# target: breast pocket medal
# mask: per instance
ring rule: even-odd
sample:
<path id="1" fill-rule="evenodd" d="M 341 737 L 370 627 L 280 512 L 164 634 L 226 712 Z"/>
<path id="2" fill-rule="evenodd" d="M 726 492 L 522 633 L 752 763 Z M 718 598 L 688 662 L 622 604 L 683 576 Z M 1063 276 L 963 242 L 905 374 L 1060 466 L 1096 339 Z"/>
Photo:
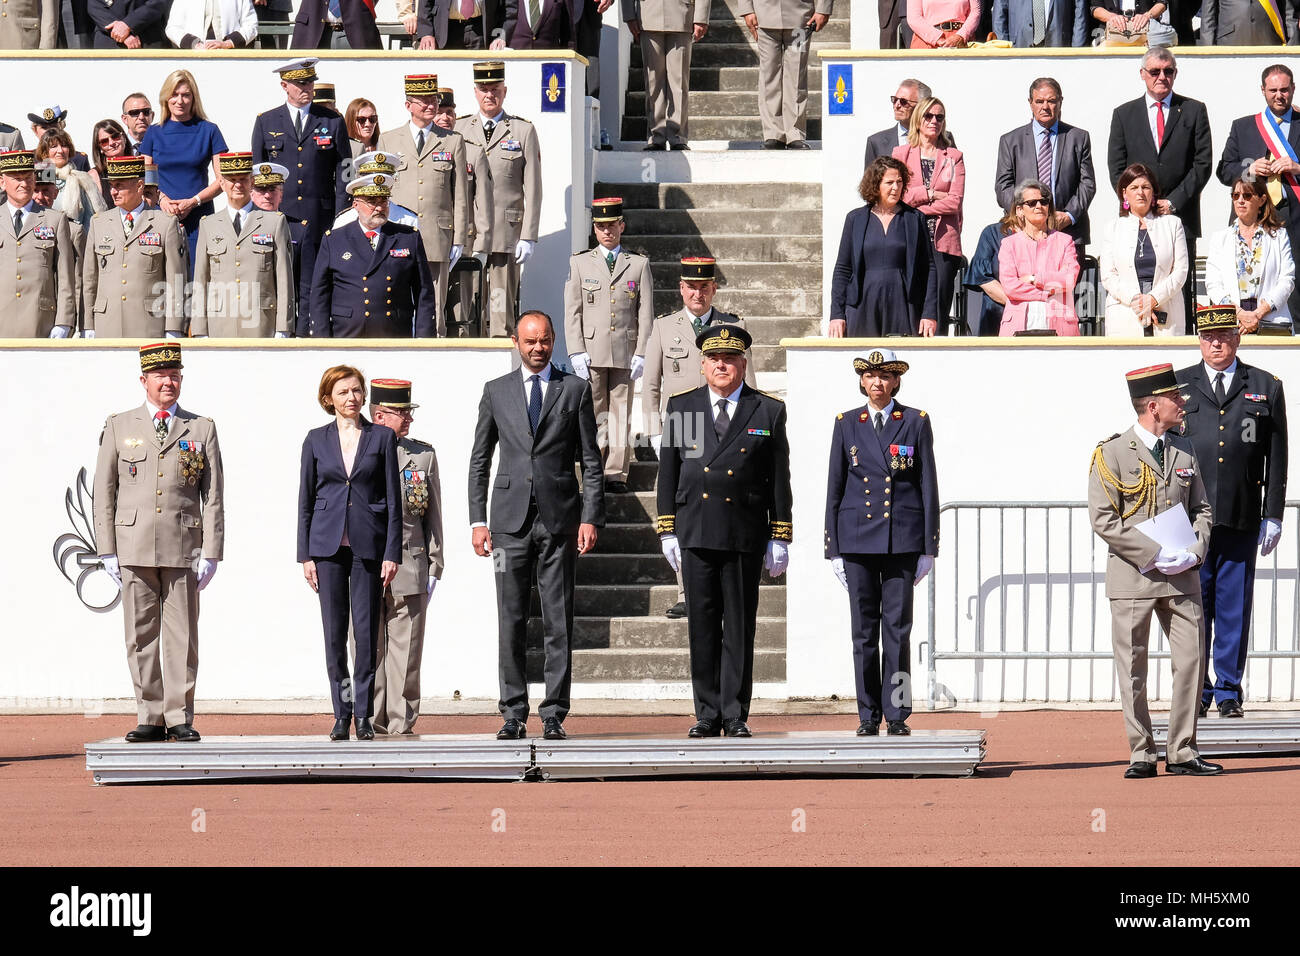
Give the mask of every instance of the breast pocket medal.
<path id="1" fill-rule="evenodd" d="M 428 487 L 425 471 L 412 469 L 403 469 L 404 498 L 409 512 L 416 517 L 421 517 L 427 512 L 429 500 Z"/>
<path id="2" fill-rule="evenodd" d="M 857 445 L 850 447 L 849 451 L 851 458 L 851 463 L 856 468 L 859 464 L 857 455 L 858 451 Z"/>
<path id="3" fill-rule="evenodd" d="M 201 477 L 205 464 L 202 454 L 202 443 L 193 441 L 182 441 L 178 443 L 179 455 L 179 468 L 182 479 L 189 485 L 195 485 Z"/>

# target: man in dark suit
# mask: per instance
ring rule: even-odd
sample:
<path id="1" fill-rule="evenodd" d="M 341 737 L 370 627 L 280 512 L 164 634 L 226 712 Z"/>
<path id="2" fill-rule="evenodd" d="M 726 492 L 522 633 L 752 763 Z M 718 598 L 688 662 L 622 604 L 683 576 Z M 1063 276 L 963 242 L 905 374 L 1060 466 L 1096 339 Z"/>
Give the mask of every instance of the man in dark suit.
<path id="1" fill-rule="evenodd" d="M 1108 167 L 1112 189 L 1126 168 L 1135 163 L 1145 164 L 1157 176 L 1160 199 L 1156 202 L 1160 214 L 1175 214 L 1181 219 L 1188 245 L 1187 260 L 1194 263 L 1195 241 L 1201 234 L 1200 196 L 1213 170 L 1211 134 L 1205 104 L 1172 92 L 1178 64 L 1168 48 L 1156 47 L 1144 55 L 1139 73 L 1147 88 L 1143 96 L 1120 105 L 1113 112 L 1108 151 Z M 1190 281 L 1183 286 L 1188 332 L 1194 327 L 1194 283 Z"/>
<path id="2" fill-rule="evenodd" d="M 1274 64 L 1264 68 L 1262 79 L 1265 110 L 1234 120 L 1216 171 L 1217 178 L 1230 188 L 1237 176 L 1246 170 L 1258 179 L 1267 179 L 1269 192 L 1285 225 L 1293 250 L 1300 248 L 1300 166 L 1296 159 L 1300 152 L 1300 114 L 1292 106 L 1295 89 L 1292 70 L 1282 64 Z M 1300 314 L 1300 287 L 1292 290 L 1289 303 L 1292 315 Z"/>
<path id="3" fill-rule="evenodd" d="M 1083 47 L 1087 40 L 1087 21 L 1089 6 L 1086 0 L 1055 0 L 1044 11 L 1044 19 L 1036 24 L 1034 13 L 1038 0 L 993 0 L 993 29 L 999 39 L 1009 41 L 1018 48 L 1065 47 Z"/>
<path id="4" fill-rule="evenodd" d="M 504 27 L 507 47 L 514 50 L 574 48 L 576 40 L 576 24 L 581 14 L 581 0 L 505 0 Z M 532 10 L 535 2 L 537 10 Z"/>
<path id="5" fill-rule="evenodd" d="M 311 287 L 314 336 L 406 338 L 435 336 L 436 293 L 418 230 L 388 220 L 391 177 L 384 174 L 370 174 L 349 182 L 347 189 L 358 219 L 325 234 L 316 257 Z"/>
<path id="6" fill-rule="evenodd" d="M 868 137 L 864 158 L 864 168 L 880 156 L 891 156 L 893 149 L 906 143 L 910 118 L 918 103 L 932 96 L 931 87 L 918 80 L 909 78 L 902 80 L 895 94 L 890 97 L 895 122 L 891 126 Z"/>
<path id="7" fill-rule="evenodd" d="M 1200 574 L 1204 617 L 1204 675 L 1200 714 L 1204 716 L 1212 700 L 1223 717 L 1242 717 L 1243 681 L 1249 637 L 1257 553 L 1266 556 L 1274 550 L 1280 537 L 1285 504 L 1288 458 L 1286 407 L 1282 382 L 1270 373 L 1237 360 L 1240 337 L 1234 306 L 1208 306 L 1197 311 L 1197 326 L 1203 362 L 1178 371 L 1177 382 L 1189 396 L 1185 408 L 1184 430 L 1192 444 L 1213 516 L 1208 549 Z M 1214 661 L 1215 682 L 1208 679 L 1208 663 Z"/>
<path id="8" fill-rule="evenodd" d="M 424 50 L 485 49 L 488 43 L 498 35 L 504 38 L 504 0 L 417 0 L 418 17 L 416 35 L 418 48 Z"/>
<path id="9" fill-rule="evenodd" d="M 87 12 L 94 25 L 94 48 L 122 49 L 159 48 L 165 45 L 164 28 L 170 6 L 169 0 L 88 0 Z"/>
<path id="10" fill-rule="evenodd" d="M 573 594 L 577 556 L 592 551 L 605 516 L 602 470 L 590 384 L 549 364 L 554 343 L 554 326 L 548 314 L 529 310 L 519 318 L 512 338 L 521 356 L 521 368 L 486 383 L 480 404 L 469 473 L 469 510 L 474 551 L 480 556 L 492 556 L 496 577 L 499 624 L 500 711 L 506 717 L 497 739 L 523 739 L 529 707 L 526 677 L 526 635 L 532 577 L 535 569 L 543 621 L 546 695 L 538 709 L 546 739 L 564 739 L 563 722 L 569 710 L 572 660 Z M 494 450 L 499 449 L 499 460 L 488 518 L 489 473 Z M 574 474 L 574 462 L 582 462 L 582 493 Z"/>
<path id="11" fill-rule="evenodd" d="M 681 569 L 686 593 L 692 682 L 697 722 L 689 731 L 689 737 L 751 737 L 747 723 L 753 684 L 753 653 L 760 575 L 765 566 L 774 578 L 784 573 L 788 563 L 787 544 L 792 540 L 792 497 L 785 403 L 743 384 L 751 335 L 739 325 L 706 327 L 697 337 L 706 384 L 671 397 L 666 408 L 657 489 L 657 529 L 665 556 L 674 570 Z"/>
<path id="12" fill-rule="evenodd" d="M 1057 221 L 1048 225 L 1066 232 L 1075 240 L 1076 253 L 1082 258 L 1083 247 L 1090 239 L 1088 209 L 1096 191 L 1089 132 L 1060 122 L 1063 94 L 1057 80 L 1042 76 L 1032 82 L 1028 99 L 1033 117 L 1029 124 L 1006 133 L 1000 138 L 995 183 L 999 207 L 1005 211 L 1012 207 L 1016 185 L 1028 179 L 1037 179 L 1052 189 Z"/>
<path id="13" fill-rule="evenodd" d="M 1201 5 L 1200 45 L 1237 46 L 1280 45 L 1287 43 L 1282 2 L 1276 4 L 1277 20 L 1273 19 L 1262 0 L 1205 0 Z"/>
<path id="14" fill-rule="evenodd" d="M 295 49 L 382 49 L 382 42 L 376 23 L 373 0 L 302 0 L 295 22 L 291 45 Z"/>
<path id="15" fill-rule="evenodd" d="M 351 157 L 351 147 L 344 119 L 335 112 L 313 103 L 316 58 L 295 60 L 275 69 L 286 97 L 286 103 L 258 115 L 251 138 L 254 165 L 267 162 L 280 164 L 298 173 L 286 181 L 281 210 L 292 224 L 297 221 L 307 231 L 297 254 L 300 262 L 298 296 L 299 308 L 297 336 L 311 335 L 311 282 L 316 254 L 324 232 L 347 203 L 346 178 L 339 176 L 340 166 Z"/>

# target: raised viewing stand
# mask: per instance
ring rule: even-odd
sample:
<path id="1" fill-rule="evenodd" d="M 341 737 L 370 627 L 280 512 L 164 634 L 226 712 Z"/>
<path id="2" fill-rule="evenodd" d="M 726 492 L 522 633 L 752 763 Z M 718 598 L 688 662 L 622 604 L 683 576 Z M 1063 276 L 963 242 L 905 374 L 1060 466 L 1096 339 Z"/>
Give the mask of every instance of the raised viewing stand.
<path id="1" fill-rule="evenodd" d="M 1197 722 L 1197 747 L 1202 756 L 1211 757 L 1300 754 L 1300 712 L 1268 712 L 1248 715 L 1242 718 L 1223 719 L 1211 715 Z M 1167 719 L 1152 720 L 1156 745 L 1162 756 L 1167 740 Z"/>

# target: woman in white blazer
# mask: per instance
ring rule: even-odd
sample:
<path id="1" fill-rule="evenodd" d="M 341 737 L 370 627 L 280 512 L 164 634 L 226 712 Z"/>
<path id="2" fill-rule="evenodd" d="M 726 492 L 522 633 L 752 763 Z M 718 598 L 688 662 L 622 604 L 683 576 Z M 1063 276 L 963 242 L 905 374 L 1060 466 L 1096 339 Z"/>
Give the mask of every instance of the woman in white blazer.
<path id="1" fill-rule="evenodd" d="M 1205 281 L 1206 291 L 1211 304 L 1236 306 L 1240 329 L 1244 334 L 1255 331 L 1292 334 L 1292 319 L 1287 302 L 1295 284 L 1295 268 L 1289 240 L 1267 191 L 1267 181 L 1263 179 L 1244 180 L 1238 176 L 1231 188 L 1235 219 L 1229 227 L 1212 235 L 1208 245 Z"/>
<path id="2" fill-rule="evenodd" d="M 164 32 L 173 45 L 181 49 L 236 49 L 250 46 L 257 33 L 257 15 L 252 0 L 178 0 L 172 5 Z M 219 16 L 219 29 L 210 40 L 208 15 L 210 3 Z"/>
<path id="3" fill-rule="evenodd" d="M 1116 188 L 1121 204 L 1120 217 L 1111 224 L 1104 239 L 1099 262 L 1101 282 L 1106 291 L 1105 334 L 1110 337 L 1174 336 L 1183 334 L 1185 317 L 1183 291 L 1189 272 L 1183 226 L 1175 215 L 1157 215 L 1158 184 L 1153 173 L 1141 163 L 1128 166 L 1118 179 Z"/>

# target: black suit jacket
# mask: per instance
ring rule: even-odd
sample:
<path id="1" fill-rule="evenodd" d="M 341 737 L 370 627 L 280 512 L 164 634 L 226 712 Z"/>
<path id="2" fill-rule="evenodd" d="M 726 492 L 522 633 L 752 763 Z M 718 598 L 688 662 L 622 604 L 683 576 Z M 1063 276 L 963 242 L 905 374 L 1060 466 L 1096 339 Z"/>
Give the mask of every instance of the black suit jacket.
<path id="1" fill-rule="evenodd" d="M 449 41 L 449 13 L 451 5 L 458 0 L 417 0 L 418 22 L 416 36 L 417 41 L 426 36 L 433 36 L 438 49 L 446 49 Z M 505 16 L 504 0 L 478 0 L 481 12 L 467 32 L 482 38 L 484 48 L 494 39 L 498 31 L 502 37 L 506 36 L 504 25 Z"/>
<path id="2" fill-rule="evenodd" d="M 1184 430 L 1193 447 L 1211 509 L 1213 524 L 1251 533 L 1258 531 L 1262 516 L 1282 521 L 1285 502 L 1288 461 L 1288 441 L 1283 383 L 1272 374 L 1239 361 L 1222 410 L 1218 405 L 1203 363 L 1179 370 L 1175 378 L 1190 396 L 1186 404 Z"/>
<path id="3" fill-rule="evenodd" d="M 1205 103 L 1173 93 L 1162 147 L 1157 151 L 1148 121 L 1146 95 L 1120 105 L 1113 111 L 1107 163 L 1113 188 L 1126 167 L 1135 163 L 1141 163 L 1150 167 L 1159 181 L 1159 195 L 1172 203 L 1190 242 L 1201 235 L 1200 196 L 1213 170 L 1212 140 Z"/>
<path id="4" fill-rule="evenodd" d="M 535 499 L 540 520 L 551 534 L 573 535 L 581 523 L 603 526 L 605 519 L 602 459 L 596 439 L 596 426 L 590 385 L 584 380 L 552 366 L 536 434 L 531 432 L 523 376 L 519 369 L 484 384 L 469 469 L 469 512 L 471 522 L 487 522 L 490 532 L 517 533 L 523 528 L 531 500 Z M 488 485 L 493 454 L 499 447 L 499 459 L 491 500 L 491 515 L 488 519 Z M 574 473 L 574 462 L 582 464 L 582 493 Z"/>
<path id="5" fill-rule="evenodd" d="M 904 278 L 909 293 L 908 304 L 915 324 L 924 318 L 938 319 L 938 292 L 936 260 L 928 226 L 922 213 L 904 203 L 900 203 L 896 221 L 890 228 L 900 225 L 906 230 L 907 247 L 913 252 L 907 257 Z M 849 330 L 855 327 L 854 319 L 862 297 L 862 281 L 865 270 L 864 239 L 871 212 L 869 206 L 863 206 L 848 212 L 833 273 L 830 319 L 849 319 Z"/>
<path id="6" fill-rule="evenodd" d="M 290 220 L 306 221 L 311 243 L 317 243 L 338 212 L 351 204 L 338 177 L 340 166 L 351 157 L 351 147 L 344 120 L 338 113 L 312 103 L 306 112 L 310 121 L 304 123 L 301 138 L 297 135 L 288 106 L 283 104 L 258 115 L 250 138 L 254 163 L 271 162 L 283 165 L 290 170 L 291 178 L 285 182 L 280 211 Z"/>
<path id="7" fill-rule="evenodd" d="M 582 15 L 582 0 L 542 0 L 541 18 L 535 32 L 530 26 L 526 16 L 520 16 L 520 0 L 505 0 L 505 19 L 504 28 L 507 46 L 514 50 L 574 48 L 576 40 L 576 24 Z"/>
<path id="8" fill-rule="evenodd" d="M 94 25 L 94 47 L 124 49 L 123 45 L 116 43 L 107 32 L 107 27 L 118 20 L 126 23 L 146 47 L 162 45 L 165 38 L 164 28 L 172 0 L 112 0 L 111 4 L 106 0 L 88 0 L 87 12 Z"/>
<path id="9" fill-rule="evenodd" d="M 355 221 L 325 233 L 315 259 L 311 293 L 312 333 L 320 336 L 397 338 L 436 336 L 434 287 L 419 233 L 409 226 L 387 222 L 380 228 L 373 250 L 359 222 Z"/>
<path id="10" fill-rule="evenodd" d="M 382 49 L 382 43 L 373 12 L 360 0 L 341 0 L 341 14 L 345 33 L 352 49 Z M 311 49 L 328 47 L 328 43 L 324 41 L 326 17 L 328 10 L 328 0 L 302 0 L 294 25 L 291 46 L 296 49 L 301 48 Z M 198 0 L 182 0 L 182 2 L 198 2 Z"/>
<path id="11" fill-rule="evenodd" d="M 387 426 L 377 425 L 361 417 L 362 432 L 350 475 L 344 468 L 337 426 L 333 421 L 308 432 L 302 447 L 297 542 L 297 562 L 334 555 L 341 545 L 345 526 L 351 549 L 361 558 L 400 562 L 402 549 L 402 498 L 397 466 L 396 434 Z"/>
<path id="12" fill-rule="evenodd" d="M 897 133 L 897 122 L 886 129 L 875 133 L 868 137 L 864 157 L 864 169 L 880 156 L 891 156 L 893 149 L 898 146 Z"/>
<path id="13" fill-rule="evenodd" d="M 1056 183 L 1053 198 L 1055 208 L 1074 217 L 1075 223 L 1065 230 L 1078 244 L 1090 241 L 1088 208 L 1096 193 L 1096 187 L 1089 132 L 1058 121 L 1056 164 Z M 999 206 L 1004 211 L 1010 208 L 1017 185 L 1025 180 L 1038 178 L 1037 151 L 1035 144 L 1034 122 L 1004 134 L 999 141 L 995 186 Z"/>
<path id="14" fill-rule="evenodd" d="M 658 534 L 676 534 L 681 547 L 762 553 L 771 539 L 789 541 L 792 537 L 792 501 L 785 403 L 743 384 L 734 415 L 720 443 L 715 433 L 711 402 L 716 400 L 707 384 L 669 398 L 665 413 L 657 490 Z"/>

